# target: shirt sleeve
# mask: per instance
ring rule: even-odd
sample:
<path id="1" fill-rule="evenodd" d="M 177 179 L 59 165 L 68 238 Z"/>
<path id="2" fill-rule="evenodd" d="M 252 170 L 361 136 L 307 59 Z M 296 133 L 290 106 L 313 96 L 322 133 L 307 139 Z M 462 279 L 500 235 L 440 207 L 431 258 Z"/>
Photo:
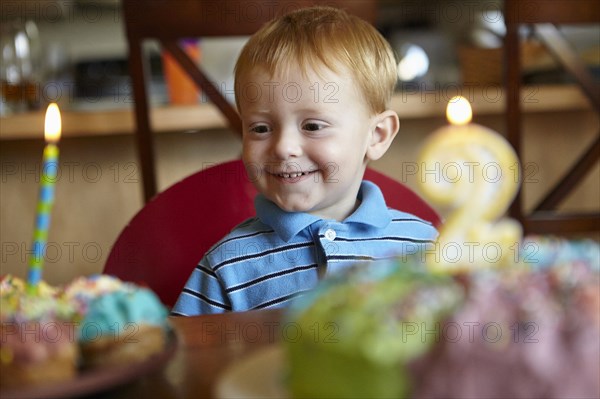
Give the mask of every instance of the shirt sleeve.
<path id="1" fill-rule="evenodd" d="M 184 288 L 171 312 L 172 315 L 187 316 L 216 313 L 221 313 L 232 310 L 230 302 L 221 282 L 208 263 L 206 255 L 196 267 L 190 276 Z"/>

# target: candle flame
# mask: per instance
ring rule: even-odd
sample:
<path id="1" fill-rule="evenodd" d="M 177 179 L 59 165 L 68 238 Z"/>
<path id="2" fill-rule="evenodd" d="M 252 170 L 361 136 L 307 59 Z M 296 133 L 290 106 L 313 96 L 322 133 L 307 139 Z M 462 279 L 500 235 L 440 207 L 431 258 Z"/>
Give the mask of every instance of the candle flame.
<path id="1" fill-rule="evenodd" d="M 449 100 L 446 112 L 446 115 L 449 122 L 454 125 L 463 125 L 467 124 L 471 121 L 472 117 L 472 110 L 468 100 L 461 96 L 456 96 Z"/>
<path id="2" fill-rule="evenodd" d="M 45 141 L 50 142 L 56 143 L 60 140 L 61 132 L 61 118 L 59 109 L 56 103 L 51 103 L 48 107 L 46 112 L 45 119 Z"/>

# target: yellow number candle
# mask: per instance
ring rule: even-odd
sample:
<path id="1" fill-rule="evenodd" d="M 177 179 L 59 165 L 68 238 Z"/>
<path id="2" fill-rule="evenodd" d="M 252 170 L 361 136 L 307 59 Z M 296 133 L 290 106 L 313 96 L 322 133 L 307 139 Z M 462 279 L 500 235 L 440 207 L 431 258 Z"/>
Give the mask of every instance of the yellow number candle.
<path id="1" fill-rule="evenodd" d="M 435 251 L 428 253 L 427 263 L 434 269 L 444 271 L 463 271 L 487 265 L 499 266 L 511 263 L 521 239 L 522 231 L 521 225 L 512 219 L 502 218 L 518 190 L 520 177 L 519 172 L 515 175 L 514 170 L 519 171 L 517 156 L 512 148 L 502 136 L 492 130 L 470 122 L 472 114 L 470 105 L 464 97 L 456 97 L 450 100 L 447 110 L 447 116 L 451 124 L 435 131 L 425 144 L 420 156 L 420 164 L 424 171 L 419 181 L 424 196 L 433 204 L 448 209 L 449 214 L 442 227 Z"/>
<path id="2" fill-rule="evenodd" d="M 36 294 L 42 277 L 42 272 L 44 260 L 44 255 L 50 224 L 51 211 L 54 200 L 54 189 L 58 174 L 58 158 L 59 152 L 57 144 L 60 138 L 61 132 L 61 119 L 59 110 L 57 105 L 53 103 L 48 106 L 45 119 L 45 135 L 46 145 L 43 154 L 43 159 L 41 173 L 39 198 L 38 202 L 33 241 L 33 252 L 29 264 L 27 283 L 27 291 L 31 294 Z"/>

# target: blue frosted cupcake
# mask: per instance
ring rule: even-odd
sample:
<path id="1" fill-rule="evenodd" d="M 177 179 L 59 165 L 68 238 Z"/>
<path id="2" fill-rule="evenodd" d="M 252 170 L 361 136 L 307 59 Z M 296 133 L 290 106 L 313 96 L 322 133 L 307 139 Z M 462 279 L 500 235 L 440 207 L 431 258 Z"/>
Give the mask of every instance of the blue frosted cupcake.
<path id="1" fill-rule="evenodd" d="M 79 342 L 85 367 L 94 367 L 124 364 L 143 360 L 164 350 L 168 328 L 167 317 L 168 313 L 165 307 L 151 290 L 104 275 L 76 279 L 66 290 L 67 296 L 80 305 L 82 309 L 83 319 L 79 327 Z"/>

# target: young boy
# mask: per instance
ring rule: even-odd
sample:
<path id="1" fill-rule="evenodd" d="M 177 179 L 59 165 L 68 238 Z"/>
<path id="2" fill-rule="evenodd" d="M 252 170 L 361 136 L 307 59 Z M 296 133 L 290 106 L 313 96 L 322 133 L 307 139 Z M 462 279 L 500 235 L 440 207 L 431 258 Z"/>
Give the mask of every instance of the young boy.
<path id="1" fill-rule="evenodd" d="M 294 297 L 314 287 L 321 276 L 335 272 L 354 262 L 381 258 L 413 252 L 436 239 L 437 231 L 431 224 L 412 215 L 387 208 L 381 192 L 373 183 L 362 180 L 368 162 L 383 157 L 399 128 L 398 115 L 387 108 L 397 79 L 394 55 L 388 43 L 370 24 L 341 10 L 325 7 L 315 7 L 296 11 L 274 20 L 253 35 L 242 51 L 235 68 L 236 101 L 243 125 L 243 160 L 249 176 L 259 193 L 255 201 L 257 216 L 244 222 L 209 250 L 191 275 L 173 310 L 173 314 L 190 315 L 285 306 Z"/>

